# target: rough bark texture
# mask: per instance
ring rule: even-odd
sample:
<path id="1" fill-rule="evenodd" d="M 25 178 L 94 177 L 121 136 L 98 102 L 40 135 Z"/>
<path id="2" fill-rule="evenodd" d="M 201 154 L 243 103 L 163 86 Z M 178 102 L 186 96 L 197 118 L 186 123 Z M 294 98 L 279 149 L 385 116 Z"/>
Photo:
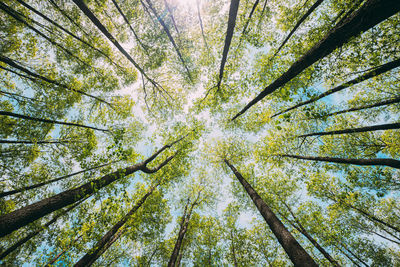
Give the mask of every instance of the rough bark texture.
<path id="1" fill-rule="evenodd" d="M 307 156 L 293 155 L 284 154 L 278 156 L 300 159 L 316 161 L 328 162 L 333 163 L 349 164 L 365 166 L 379 166 L 379 165 L 392 167 L 395 168 L 400 169 L 400 161 L 398 160 L 386 158 L 382 158 L 362 159 L 352 159 L 344 158 L 322 157 L 315 157 Z"/>
<path id="2" fill-rule="evenodd" d="M 234 31 L 239 5 L 240 0 L 231 0 L 229 14 L 227 31 L 225 39 L 223 53 L 221 62 L 220 66 L 218 84 L 217 82 L 217 87 L 219 90 L 223 77 L 225 64 L 226 64 L 228 54 Z"/>
<path id="3" fill-rule="evenodd" d="M 128 220 L 142 205 L 146 200 L 152 193 L 156 187 L 153 187 L 140 199 L 128 213 L 109 230 L 96 244 L 92 249 L 92 250 L 82 257 L 74 266 L 77 267 L 91 266 L 108 248 L 110 245 L 116 241 L 122 232 L 121 229 Z"/>
<path id="4" fill-rule="evenodd" d="M 307 134 L 297 136 L 299 137 L 320 136 L 331 135 L 346 134 L 353 133 L 357 133 L 375 131 L 384 130 L 399 129 L 400 127 L 400 123 L 391 123 L 389 124 L 385 124 L 370 126 L 363 127 L 350 129 L 337 130 L 324 132 L 318 132 Z"/>
<path id="5" fill-rule="evenodd" d="M 318 100 L 323 98 L 334 93 L 341 91 L 351 86 L 359 83 L 374 77 L 379 76 L 379 75 L 394 69 L 400 66 L 400 59 L 398 59 L 391 62 L 382 65 L 377 67 L 370 71 L 352 80 L 340 85 L 333 88 L 309 100 L 302 102 L 284 110 L 273 115 L 271 118 L 282 114 L 297 108 L 317 101 Z"/>
<path id="6" fill-rule="evenodd" d="M 56 195 L 39 201 L 2 216 L 0 218 L 0 237 L 5 236 L 18 229 L 54 211 L 76 202 L 94 193 L 104 187 L 116 181 L 121 178 L 140 170 L 141 171 L 147 173 L 154 173 L 167 164 L 174 156 L 170 156 L 155 168 L 148 168 L 147 164 L 163 151 L 184 138 L 184 136 L 171 144 L 165 146 L 154 154 L 148 159 L 142 162 L 101 177 L 85 184 L 79 187 L 62 192 Z"/>
<path id="7" fill-rule="evenodd" d="M 258 194 L 252 187 L 229 161 L 225 159 L 224 161 L 229 168 L 230 168 L 244 188 L 263 217 L 276 237 L 295 266 L 318 266 L 311 257 L 302 247 L 282 223 L 276 216 L 266 203 L 262 199 Z"/>
<path id="8" fill-rule="evenodd" d="M 106 129 L 102 129 L 90 126 L 74 123 L 69 122 L 65 122 L 47 119 L 38 118 L 36 117 L 32 117 L 25 115 L 14 113 L 6 111 L 0 111 L 0 115 L 7 116 L 29 120 L 40 122 L 55 124 L 65 125 L 70 126 L 74 126 L 84 128 L 91 129 L 104 132 L 108 132 L 110 131 Z"/>
<path id="9" fill-rule="evenodd" d="M 261 93 L 252 100 L 240 111 L 231 119 L 234 120 L 262 99 L 284 85 L 318 60 L 323 58 L 350 40 L 351 37 L 359 35 L 362 32 L 366 31 L 377 24 L 395 14 L 400 10 L 400 1 L 396 0 L 367 0 L 362 7 L 361 7 L 344 20 L 339 22 L 333 29 L 329 31 L 323 39 L 315 45 L 292 65 L 288 70 L 272 83 L 265 88 Z"/>
<path id="10" fill-rule="evenodd" d="M 321 3 L 322 5 L 323 0 L 317 0 L 307 11 L 300 19 L 289 34 L 282 43 L 275 53 L 272 58 L 273 58 L 279 53 L 282 48 L 287 42 L 294 33 L 299 27 L 311 14 Z"/>
<path id="11" fill-rule="evenodd" d="M 89 171 L 97 169 L 102 167 L 107 166 L 113 163 L 114 162 L 109 162 L 111 163 L 108 163 L 90 168 L 66 175 L 53 179 L 43 182 L 33 185 L 24 187 L 17 189 L 0 193 L 0 198 L 3 197 L 11 195 L 28 190 L 36 188 L 67 178 L 83 173 Z"/>
<path id="12" fill-rule="evenodd" d="M 53 217 L 52 219 L 45 224 L 39 227 L 38 229 L 27 235 L 23 238 L 19 240 L 13 245 L 0 254 L 0 260 L 2 259 L 14 251 L 21 246 L 40 233 L 52 224 L 56 222 L 58 218 L 59 218 L 74 208 L 82 202 L 79 202 L 66 209 L 66 210 Z"/>

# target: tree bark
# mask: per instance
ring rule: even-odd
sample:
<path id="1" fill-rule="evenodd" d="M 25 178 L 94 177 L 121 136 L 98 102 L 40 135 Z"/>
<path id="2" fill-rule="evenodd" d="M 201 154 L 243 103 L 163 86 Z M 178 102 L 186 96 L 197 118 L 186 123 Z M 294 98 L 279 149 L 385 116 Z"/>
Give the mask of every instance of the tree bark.
<path id="1" fill-rule="evenodd" d="M 320 136 L 331 135 L 346 134 L 355 133 L 368 132 L 373 131 L 386 130 L 399 129 L 400 127 L 400 123 L 391 123 L 389 124 L 385 124 L 369 126 L 357 128 L 348 129 L 338 130 L 323 132 L 318 132 L 301 135 L 297 136 L 298 137 Z"/>
<path id="2" fill-rule="evenodd" d="M 116 163 L 114 162 L 116 161 L 104 164 L 87 169 L 83 170 L 73 173 L 63 176 L 53 179 L 43 182 L 33 185 L 24 187 L 17 189 L 0 193 L 0 198 L 18 193 L 28 190 L 36 188 L 65 179 L 79 174 L 82 173 L 100 168 L 107 166 L 113 163 Z"/>
<path id="3" fill-rule="evenodd" d="M 317 250 L 321 252 L 321 253 L 328 261 L 332 263 L 333 266 L 340 267 L 340 266 L 337 261 L 333 259 L 331 255 L 311 236 L 303 226 L 295 215 L 291 209 L 286 203 L 282 201 L 284 205 L 288 210 L 292 216 L 296 223 L 297 224 L 295 224 L 286 218 L 289 223 L 307 238 L 314 246 Z"/>
<path id="4" fill-rule="evenodd" d="M 150 0 L 146 0 L 147 3 L 150 9 L 153 13 L 162 27 L 167 36 L 174 48 L 177 53 L 178 56 L 184 67 L 185 68 L 188 75 L 189 80 L 193 83 L 192 77 L 188 67 L 185 61 L 184 60 L 182 55 L 175 41 L 170 32 L 168 27 L 162 19 L 158 14 L 156 10 L 153 6 Z"/>
<path id="5" fill-rule="evenodd" d="M 117 233 L 122 233 L 121 229 L 131 216 L 143 205 L 146 200 L 154 191 L 155 187 L 152 187 L 134 206 L 128 213 L 109 230 L 94 246 L 91 251 L 84 255 L 74 266 L 77 267 L 81 267 L 90 266 L 107 250 L 109 246 L 117 240 L 120 235 Z"/>
<path id="6" fill-rule="evenodd" d="M 400 96 L 398 97 L 397 97 L 380 102 L 375 103 L 363 106 L 356 107 L 330 113 L 322 117 L 327 117 L 337 115 L 351 112 L 356 111 L 378 107 L 388 105 L 395 104 L 400 102 Z"/>
<path id="7" fill-rule="evenodd" d="M 331 89 L 309 100 L 302 102 L 284 110 L 273 115 L 270 117 L 272 118 L 292 110 L 297 108 L 317 101 L 318 100 L 323 98 L 334 93 L 341 91 L 351 86 L 380 75 L 396 68 L 400 66 L 400 59 L 398 59 L 382 65 L 377 67 L 370 71 L 352 80 Z"/>
<path id="8" fill-rule="evenodd" d="M 197 10 L 198 17 L 200 26 L 203 39 L 204 42 L 207 50 L 210 55 L 210 50 L 208 45 L 206 39 L 204 31 L 203 24 L 200 12 L 200 0 L 196 0 Z"/>
<path id="9" fill-rule="evenodd" d="M 294 33 L 299 27 L 311 14 L 321 3 L 322 5 L 323 0 L 317 0 L 307 11 L 300 19 L 294 27 L 289 34 L 284 40 L 280 46 L 274 54 L 271 60 L 279 53 L 282 48 L 287 42 Z"/>
<path id="10" fill-rule="evenodd" d="M 160 86 L 145 73 L 145 72 L 135 61 L 120 44 L 105 27 L 99 20 L 89 9 L 83 0 L 73 0 L 73 1 L 79 8 L 92 22 L 113 44 L 135 67 L 139 70 L 139 72 L 157 88 Z"/>
<path id="11" fill-rule="evenodd" d="M 0 254 L 0 260 L 2 259 L 11 253 L 24 244 L 47 228 L 52 224 L 56 222 L 58 218 L 59 218 L 68 212 L 73 209 L 83 201 L 79 201 L 81 202 L 76 203 L 55 216 L 49 221 L 45 224 L 39 227 L 38 228 L 38 229 L 27 235 L 24 238 L 20 239 L 13 245 Z"/>
<path id="12" fill-rule="evenodd" d="M 400 1 L 394 0 L 367 0 L 362 7 L 361 7 L 344 20 L 339 22 L 333 29 L 328 32 L 322 40 L 315 45 L 292 65 L 288 70 L 272 83 L 265 88 L 261 93 L 252 100 L 240 111 L 231 119 L 234 120 L 245 112 L 251 107 L 260 101 L 265 97 L 284 85 L 318 60 L 323 58 L 347 42 L 353 37 L 358 35 L 362 32 L 366 31 L 386 19 L 397 13 L 400 9 Z"/>
<path id="13" fill-rule="evenodd" d="M 297 241 L 277 217 L 269 207 L 252 187 L 244 178 L 232 164 L 226 159 L 223 160 L 229 168 L 230 168 L 244 188 L 263 217 L 276 237 L 295 266 L 318 266 L 311 257 Z"/>
<path id="14" fill-rule="evenodd" d="M 35 121 L 39 122 L 55 124 L 71 126 L 75 126 L 77 127 L 91 129 L 104 132 L 109 132 L 109 130 L 105 129 L 98 128 L 81 124 L 73 123 L 69 122 L 65 122 L 47 119 L 45 119 L 34 117 L 29 116 L 15 113 L 6 111 L 0 111 L 0 115 L 18 118 L 22 119 Z"/>
<path id="15" fill-rule="evenodd" d="M 3 62 L 10 66 L 31 76 L 44 81 L 50 84 L 52 84 L 58 86 L 67 90 L 75 92 L 91 98 L 95 99 L 100 102 L 104 103 L 111 107 L 112 107 L 112 105 L 104 100 L 100 98 L 86 93 L 80 90 L 73 89 L 73 88 L 59 82 L 55 80 L 50 79 L 35 73 L 18 64 L 13 60 L 9 58 L 2 55 L 0 55 L 0 62 Z"/>
<path id="16" fill-rule="evenodd" d="M 170 156 L 155 168 L 148 168 L 147 165 L 149 163 L 148 159 L 142 162 L 120 170 L 96 179 L 76 188 L 65 191 L 51 197 L 39 201 L 2 216 L 0 218 L 0 237 L 5 236 L 18 229 L 52 212 L 74 203 L 96 192 L 102 188 L 120 179 L 137 171 L 141 171 L 147 173 L 153 173 L 159 170 L 163 166 L 167 164 L 175 156 Z M 164 146 L 162 150 L 155 153 L 157 155 L 169 147 Z M 154 159 L 154 155 L 149 158 Z"/>
<path id="17" fill-rule="evenodd" d="M 225 64 L 226 64 L 228 54 L 232 39 L 236 22 L 237 15 L 239 6 L 240 0 L 231 0 L 229 13 L 228 24 L 225 40 L 221 63 L 220 65 L 219 76 L 217 86 L 217 90 L 219 90 L 223 77 Z"/>
<path id="18" fill-rule="evenodd" d="M 122 70 L 124 69 L 118 64 L 113 61 L 109 56 L 99 49 L 96 48 L 92 45 L 76 35 L 45 15 L 34 8 L 27 3 L 21 0 L 17 0 L 18 2 L 41 17 L 55 26 L 61 30 L 87 46 L 88 47 L 94 50 L 105 57 L 106 58 L 114 65 Z"/>
<path id="19" fill-rule="evenodd" d="M 279 156 L 292 158 L 308 160 L 334 163 L 347 164 L 359 165 L 364 166 L 379 166 L 379 165 L 392 167 L 395 168 L 400 169 L 400 161 L 398 160 L 387 158 L 383 158 L 361 159 L 353 159 L 343 158 L 323 157 L 319 157 L 303 156 L 297 155 L 281 154 L 277 156 Z"/>

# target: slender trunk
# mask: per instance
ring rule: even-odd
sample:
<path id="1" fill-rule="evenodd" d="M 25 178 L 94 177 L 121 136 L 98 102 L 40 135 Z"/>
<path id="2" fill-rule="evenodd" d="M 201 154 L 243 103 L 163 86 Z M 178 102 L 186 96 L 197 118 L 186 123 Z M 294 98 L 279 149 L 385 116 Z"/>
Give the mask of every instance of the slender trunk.
<path id="1" fill-rule="evenodd" d="M 303 226 L 295 215 L 291 209 L 286 203 L 282 201 L 284 205 L 288 210 L 295 221 L 297 225 L 297 226 L 289 220 L 286 218 L 289 223 L 307 238 L 314 246 L 328 261 L 332 263 L 332 265 L 338 267 L 340 266 L 337 261 L 333 259 L 331 255 L 311 236 Z"/>
<path id="2" fill-rule="evenodd" d="M 307 11 L 300 19 L 289 34 L 284 40 L 277 50 L 274 54 L 271 60 L 279 53 L 282 48 L 287 42 L 294 33 L 299 27 L 311 14 L 321 3 L 322 5 L 323 0 L 317 0 Z"/>
<path id="3" fill-rule="evenodd" d="M 0 62 L 3 62 L 18 70 L 23 72 L 31 76 L 44 81 L 50 84 L 52 84 L 58 86 L 67 90 L 75 92 L 86 96 L 95 99 L 100 102 L 104 103 L 111 107 L 112 107 L 112 105 L 104 100 L 100 98 L 86 93 L 80 90 L 74 89 L 73 88 L 59 82 L 55 80 L 51 79 L 45 77 L 35 73 L 22 66 L 18 64 L 13 60 L 7 57 L 0 55 Z"/>
<path id="4" fill-rule="evenodd" d="M 179 31 L 175 20 L 171 9 L 168 4 L 167 0 L 164 0 L 164 5 L 165 3 L 166 9 L 167 9 L 169 14 L 174 27 L 178 35 L 178 38 L 180 33 Z"/>
<path id="5" fill-rule="evenodd" d="M 89 43 L 84 40 L 71 32 L 56 22 L 34 8 L 27 3 L 21 0 L 17 0 L 18 2 L 41 17 L 55 26 L 59 29 L 71 36 L 75 39 L 86 45 L 88 47 L 94 50 L 105 57 L 106 58 L 114 65 L 122 70 L 124 69 L 118 64 L 113 61 L 109 56 L 99 49 L 96 48 Z"/>
<path id="6" fill-rule="evenodd" d="M 303 248 L 292 235 L 277 217 L 269 207 L 252 187 L 237 170 L 228 160 L 224 159 L 224 161 L 229 168 L 230 168 L 244 188 L 263 217 L 291 260 L 295 266 L 318 266 L 307 252 Z"/>
<path id="7" fill-rule="evenodd" d="M 347 164 L 359 165 L 364 166 L 379 166 L 379 165 L 392 167 L 395 168 L 400 169 L 400 161 L 398 160 L 387 158 L 383 158 L 361 159 L 354 159 L 342 158 L 324 157 L 320 157 L 302 156 L 298 155 L 280 154 L 282 155 L 277 155 L 279 156 L 292 158 L 308 160 L 334 163 Z"/>
<path id="8" fill-rule="evenodd" d="M 34 23 L 38 25 L 45 26 L 37 22 L 31 18 L 29 18 L 20 13 L 19 12 L 12 9 L 8 6 L 0 2 L 0 9 L 1 9 L 12 17 L 17 21 L 23 24 L 31 30 L 46 40 L 54 46 L 59 48 L 60 49 L 66 54 L 75 59 L 84 65 L 93 70 L 98 74 L 101 75 L 96 69 L 96 68 L 91 65 L 83 60 L 67 49 L 49 37 L 45 34 L 41 32 L 37 29 L 28 23 L 26 20 L 22 19 L 22 17 L 24 17 L 30 20 Z"/>
<path id="9" fill-rule="evenodd" d="M 264 11 L 265 12 L 268 1 L 269 0 L 265 0 L 260 16 L 259 20 L 257 24 L 257 28 L 259 28 L 261 25 L 262 19 L 264 15 Z"/>
<path id="10" fill-rule="evenodd" d="M 179 266 L 177 263 L 178 258 L 183 242 L 184 237 L 188 229 L 188 227 L 191 215 L 191 210 L 187 215 L 186 212 L 187 207 L 190 203 L 188 202 L 185 208 L 185 210 L 180 227 L 177 240 L 176 240 L 173 251 L 170 257 L 169 264 L 168 262 L 168 267 L 175 267 Z"/>
<path id="11" fill-rule="evenodd" d="M 352 80 L 331 89 L 309 100 L 302 102 L 284 110 L 273 115 L 271 118 L 282 114 L 297 108 L 317 101 L 318 100 L 323 98 L 334 93 L 341 91 L 351 86 L 380 75 L 396 68 L 400 66 L 400 59 L 398 59 L 382 65 L 377 67 L 370 71 Z"/>
<path id="12" fill-rule="evenodd" d="M 257 103 L 265 97 L 284 85 L 314 63 L 328 55 L 337 48 L 341 47 L 353 37 L 359 35 L 360 33 L 368 30 L 382 21 L 397 13 L 400 9 L 400 1 L 396 0 L 367 0 L 364 5 L 354 12 L 347 18 L 337 24 L 333 29 L 328 32 L 322 40 L 315 45 L 292 65 L 288 70 L 272 83 L 265 88 L 261 93 L 252 100 L 240 111 L 231 119 L 234 120 L 245 112 L 251 107 Z"/>
<path id="13" fill-rule="evenodd" d="M 81 124 L 73 123 L 69 122 L 65 122 L 47 119 L 45 119 L 19 114 L 6 111 L 0 111 L 0 115 L 5 116 L 13 117 L 22 119 L 40 122 L 47 123 L 63 125 L 80 127 L 83 128 L 91 129 L 104 132 L 108 132 L 110 131 L 106 129 L 102 129 L 94 127 Z"/>
<path id="14" fill-rule="evenodd" d="M 0 139 L 0 144 L 58 144 L 77 143 L 82 143 L 82 141 L 76 140 L 57 140 L 39 141 L 21 140 L 8 140 Z"/>
<path id="15" fill-rule="evenodd" d="M 25 238 L 20 239 L 13 245 L 0 254 L 0 260 L 2 259 L 8 255 L 27 242 L 36 236 L 51 225 L 52 224 L 56 222 L 58 218 L 59 218 L 68 212 L 73 209 L 83 201 L 79 201 L 81 202 L 76 203 L 55 216 L 49 221 L 43 225 L 37 228 L 38 229 L 29 234 L 24 237 Z"/>
<path id="16" fill-rule="evenodd" d="M 259 0 L 256 0 L 252 7 L 251 12 L 250 12 L 248 17 L 246 21 L 240 36 L 239 43 L 236 49 L 235 53 L 236 55 L 237 50 L 240 48 L 241 44 L 242 41 L 246 33 L 247 28 L 250 22 L 255 10 L 259 3 Z"/>
<path id="17" fill-rule="evenodd" d="M 219 90 L 223 78 L 224 70 L 227 59 L 228 54 L 234 31 L 240 0 L 231 0 L 229 14 L 227 30 L 224 45 L 223 53 L 221 62 L 220 66 L 219 75 L 217 86 L 217 90 Z"/>
<path id="18" fill-rule="evenodd" d="M 144 71 L 135 61 L 128 53 L 112 35 L 99 20 L 89 9 L 83 0 L 73 0 L 73 1 L 79 8 L 92 22 L 114 45 L 139 71 L 139 72 L 157 88 L 159 87 L 159 85 L 147 75 Z"/>
<path id="19" fill-rule="evenodd" d="M 188 75 L 189 80 L 193 83 L 192 77 L 188 67 L 184 60 L 182 55 L 177 45 L 168 28 L 168 27 L 162 19 L 158 14 L 156 10 L 153 6 L 150 0 L 146 0 L 147 3 L 150 9 L 153 13 L 162 27 L 167 36 L 174 48 L 177 53 L 178 56 L 184 67 L 185 68 Z"/>
<path id="20" fill-rule="evenodd" d="M 236 253 L 233 239 L 234 238 L 233 236 L 232 229 L 231 232 L 230 231 L 232 241 L 231 242 L 232 255 L 234 262 L 234 266 L 237 267 L 238 267 L 238 265 L 236 257 Z"/>
<path id="21" fill-rule="evenodd" d="M 335 239 L 341 246 L 355 258 L 360 262 L 367 267 L 369 267 L 369 265 L 363 261 L 363 260 L 350 250 L 348 249 L 346 245 L 339 241 L 340 240 Z"/>
<path id="22" fill-rule="evenodd" d="M 97 166 L 87 169 L 83 170 L 73 173 L 63 176 L 53 179 L 43 182 L 33 185 L 24 187 L 17 189 L 0 193 L 0 198 L 7 196 L 12 195 L 32 189 L 36 188 L 65 179 L 82 173 L 100 168 L 104 167 L 116 162 L 115 160 L 114 162 L 110 162 L 102 165 Z"/>
<path id="23" fill-rule="evenodd" d="M 296 136 L 299 137 L 320 136 L 331 135 L 346 134 L 355 133 L 368 132 L 373 131 L 386 130 L 399 129 L 400 127 L 400 123 L 391 123 L 389 124 L 385 124 L 369 126 L 357 128 L 348 129 L 338 130 L 323 132 L 318 132 L 307 134 Z"/>
<path id="24" fill-rule="evenodd" d="M 152 187 L 134 206 L 128 213 L 109 230 L 94 246 L 92 250 L 91 250 L 78 261 L 74 266 L 77 267 L 91 266 L 108 248 L 109 246 L 117 240 L 120 235 L 118 233 L 122 233 L 121 229 L 128 220 L 143 204 L 146 200 L 154 191 L 155 187 Z"/>
<path id="25" fill-rule="evenodd" d="M 397 104 L 395 103 L 400 103 L 400 96 L 391 99 L 380 102 L 375 103 L 367 105 L 361 106 L 356 107 L 343 110 L 334 112 L 323 116 L 323 117 L 327 117 L 337 115 L 351 112 L 356 111 L 378 107 L 388 105 Z"/>
<path id="26" fill-rule="evenodd" d="M 147 55 L 149 56 L 148 51 L 148 46 L 145 46 L 140 39 L 136 32 L 133 28 L 125 15 L 121 9 L 116 1 L 117 0 L 112 0 L 113 3 L 120 14 L 123 18 L 126 24 L 128 25 L 136 40 L 142 48 Z"/>
<path id="27" fill-rule="evenodd" d="M 206 39 L 204 31 L 203 24 L 200 12 L 200 0 L 196 0 L 197 10 L 198 17 L 200 26 L 203 39 L 204 43 L 209 54 L 210 54 L 210 50 L 208 45 Z"/>
<path id="28" fill-rule="evenodd" d="M 334 246 L 344 255 L 356 266 L 359 267 L 361 267 L 361 265 L 359 265 L 357 261 L 356 261 L 351 257 L 341 248 L 335 244 Z"/>
<path id="29" fill-rule="evenodd" d="M 60 193 L 56 195 L 39 201 L 2 216 L 0 218 L 0 238 L 52 212 L 74 203 L 98 191 L 102 188 L 120 179 L 137 171 L 141 171 L 147 173 L 154 173 L 170 162 L 175 155 L 169 157 L 156 167 L 154 168 L 148 168 L 147 164 L 158 155 L 164 150 L 169 147 L 164 146 L 163 149 L 158 151 L 148 159 L 142 162 L 123 169 L 122 169 L 89 182 L 83 185 Z"/>
<path id="30" fill-rule="evenodd" d="M 72 243 L 76 243 L 81 237 L 82 239 L 82 235 L 79 235 L 73 242 L 69 242 L 71 243 L 59 253 L 46 264 L 46 267 L 51 267 L 53 263 L 54 264 L 62 255 L 64 255 L 67 250 L 74 244 Z"/>

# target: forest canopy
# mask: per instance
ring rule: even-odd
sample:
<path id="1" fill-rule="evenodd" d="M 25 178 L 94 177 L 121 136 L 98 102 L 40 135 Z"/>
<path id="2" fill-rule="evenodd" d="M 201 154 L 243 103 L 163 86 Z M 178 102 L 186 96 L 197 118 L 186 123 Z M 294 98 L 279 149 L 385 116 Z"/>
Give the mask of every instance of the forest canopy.
<path id="1" fill-rule="evenodd" d="M 1 0 L 0 5 L 0 265 L 5 266 L 357 266 L 400 266 L 400 0 L 87 0 Z"/>

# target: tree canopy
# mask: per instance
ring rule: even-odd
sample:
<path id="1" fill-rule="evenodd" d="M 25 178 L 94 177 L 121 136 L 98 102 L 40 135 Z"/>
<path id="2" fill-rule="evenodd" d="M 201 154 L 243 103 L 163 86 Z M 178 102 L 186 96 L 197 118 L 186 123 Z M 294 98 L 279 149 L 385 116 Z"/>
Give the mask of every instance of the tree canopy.
<path id="1" fill-rule="evenodd" d="M 0 4 L 0 264 L 7 266 L 375 266 L 399 266 L 400 261 L 400 2 L 396 0 L 220 0 L 69 0 L 2 0 Z"/>

